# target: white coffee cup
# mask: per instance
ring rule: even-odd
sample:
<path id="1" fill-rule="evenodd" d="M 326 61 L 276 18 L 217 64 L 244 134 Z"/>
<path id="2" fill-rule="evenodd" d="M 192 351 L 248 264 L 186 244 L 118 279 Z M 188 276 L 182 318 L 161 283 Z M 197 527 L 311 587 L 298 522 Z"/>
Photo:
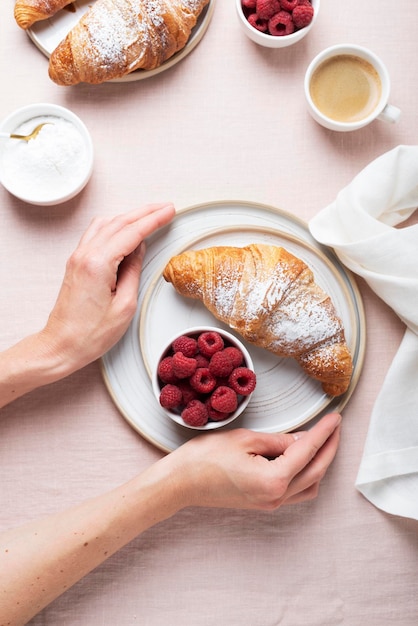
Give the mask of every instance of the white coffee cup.
<path id="1" fill-rule="evenodd" d="M 328 129 L 345 132 L 359 129 L 378 119 L 391 123 L 397 123 L 401 113 L 400 109 L 388 103 L 390 91 L 390 77 L 384 64 L 374 53 L 364 47 L 352 44 L 339 44 L 325 49 L 312 60 L 306 71 L 304 83 L 305 95 L 310 113 L 317 122 Z"/>

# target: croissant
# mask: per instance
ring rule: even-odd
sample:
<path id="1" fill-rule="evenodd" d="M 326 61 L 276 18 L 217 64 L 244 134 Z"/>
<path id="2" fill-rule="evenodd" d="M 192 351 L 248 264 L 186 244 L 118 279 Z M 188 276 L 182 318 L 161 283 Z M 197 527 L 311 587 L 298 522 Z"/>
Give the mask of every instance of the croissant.
<path id="1" fill-rule="evenodd" d="M 84 15 L 52 53 L 49 64 L 49 76 L 58 85 L 72 85 L 82 82 L 97 84 L 123 76 L 137 69 L 150 70 L 158 67 L 185 46 L 201 12 L 210 0 L 97 0 Z"/>
<path id="2" fill-rule="evenodd" d="M 179 294 L 201 301 L 216 318 L 227 324 L 249 342 L 266 349 L 280 357 L 294 357 L 309 377 L 321 382 L 325 393 L 334 396 L 342 395 L 348 388 L 352 372 L 352 359 L 346 343 L 343 325 L 330 298 L 315 282 L 313 273 L 304 262 L 281 247 L 262 244 L 252 244 L 242 248 L 221 246 L 185 252 L 170 259 L 163 272 L 164 279 L 172 284 Z"/>
<path id="3" fill-rule="evenodd" d="M 51 17 L 60 10 L 74 1 L 72 0 L 16 0 L 14 10 L 14 14 L 17 24 L 24 29 L 30 28 L 34 23 Z"/>

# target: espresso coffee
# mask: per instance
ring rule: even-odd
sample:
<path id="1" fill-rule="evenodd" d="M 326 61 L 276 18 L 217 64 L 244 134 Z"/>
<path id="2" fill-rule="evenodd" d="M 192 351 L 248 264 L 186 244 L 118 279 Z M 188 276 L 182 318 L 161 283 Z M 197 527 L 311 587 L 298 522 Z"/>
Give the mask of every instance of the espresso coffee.
<path id="1" fill-rule="evenodd" d="M 332 57 L 322 62 L 313 73 L 310 84 L 310 93 L 313 103 L 322 114 L 330 119 L 345 123 L 358 121 L 364 119 L 374 111 L 380 100 L 382 89 L 381 81 L 378 73 L 371 63 L 360 57 L 349 54 L 340 54 Z"/>

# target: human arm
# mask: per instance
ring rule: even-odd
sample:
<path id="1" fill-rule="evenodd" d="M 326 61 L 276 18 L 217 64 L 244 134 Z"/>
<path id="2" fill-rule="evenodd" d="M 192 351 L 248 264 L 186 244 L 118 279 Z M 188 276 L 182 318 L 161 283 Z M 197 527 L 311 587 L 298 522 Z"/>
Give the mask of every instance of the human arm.
<path id="1" fill-rule="evenodd" d="M 173 204 L 154 204 L 111 218 L 95 218 L 82 237 L 76 249 L 68 260 L 62 285 L 55 305 L 44 328 L 38 332 L 26 338 L 0 354 L 0 407 L 38 387 L 59 380 L 99 357 L 114 345 L 125 332 L 136 310 L 140 273 L 145 249 L 144 240 L 157 229 L 167 224 L 175 214 Z"/>
<path id="2" fill-rule="evenodd" d="M 0 623 L 9 622 L 15 626 L 22 625 L 59 595 L 142 532 L 188 506 L 199 506 L 271 510 L 283 505 L 310 499 L 317 495 L 320 482 L 335 455 L 338 446 L 340 415 L 331 414 L 321 419 L 313 428 L 297 435 L 256 433 L 242 429 L 207 434 L 191 440 L 155 464 L 126 484 L 71 509 L 0 534 Z"/>

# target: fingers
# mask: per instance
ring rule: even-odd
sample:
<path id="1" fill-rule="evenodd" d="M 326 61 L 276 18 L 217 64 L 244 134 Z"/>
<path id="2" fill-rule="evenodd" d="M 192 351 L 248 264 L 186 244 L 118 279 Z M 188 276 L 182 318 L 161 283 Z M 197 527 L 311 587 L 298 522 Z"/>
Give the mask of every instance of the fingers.
<path id="1" fill-rule="evenodd" d="M 296 493 L 292 495 L 281 501 L 280 505 L 282 506 L 286 505 L 295 504 L 315 499 L 318 495 L 319 491 L 320 483 L 319 481 L 302 491 Z"/>
<path id="2" fill-rule="evenodd" d="M 133 293 L 138 294 L 141 270 L 146 248 L 145 242 L 141 242 L 141 244 L 130 254 L 125 258 L 119 266 L 117 280 L 117 286 L 119 297 L 123 301 L 125 293 L 126 297 L 130 297 Z M 113 288 L 116 289 L 116 282 Z"/>
<path id="3" fill-rule="evenodd" d="M 290 503 L 314 498 L 318 492 L 320 483 L 337 452 L 340 436 L 340 425 L 336 428 L 317 452 L 315 456 L 290 482 L 287 491 L 285 503 Z"/>
<path id="4" fill-rule="evenodd" d="M 252 432 L 250 446 L 251 444 L 251 454 L 258 455 L 271 459 L 281 456 L 287 448 L 295 442 L 295 435 L 288 433 L 266 433 Z"/>
<path id="5" fill-rule="evenodd" d="M 145 239 L 157 230 L 170 222 L 176 213 L 174 207 L 171 203 L 163 205 L 150 205 L 141 211 L 135 220 L 135 213 L 131 218 L 130 224 L 124 224 L 111 240 L 113 247 L 116 252 L 125 245 L 124 255 L 126 255 L 131 252 Z"/>
<path id="6" fill-rule="evenodd" d="M 94 239 L 97 246 L 112 244 L 112 254 L 119 254 L 121 246 L 123 250 L 123 256 L 127 256 L 147 237 L 159 228 L 167 224 L 174 217 L 175 211 L 174 207 L 172 203 L 162 203 L 160 204 L 150 204 L 140 208 L 111 218 L 94 218 L 86 231 L 80 240 L 80 244 L 87 245 Z"/>
<path id="7" fill-rule="evenodd" d="M 341 415 L 333 413 L 325 416 L 310 430 L 305 432 L 304 436 L 301 437 L 285 450 L 282 456 L 277 458 L 274 462 L 284 465 L 288 474 L 289 481 L 301 471 L 312 460 L 341 422 Z"/>
<path id="8" fill-rule="evenodd" d="M 337 414 L 329 414 L 320 420 L 311 430 L 292 434 L 281 434 L 274 437 L 268 435 L 254 440 L 251 450 L 258 454 L 272 459 L 269 466 L 275 468 L 276 478 L 281 478 L 275 485 L 277 499 L 275 506 L 300 502 L 312 499 L 318 494 L 320 483 L 337 452 L 340 434 L 341 415 Z"/>

